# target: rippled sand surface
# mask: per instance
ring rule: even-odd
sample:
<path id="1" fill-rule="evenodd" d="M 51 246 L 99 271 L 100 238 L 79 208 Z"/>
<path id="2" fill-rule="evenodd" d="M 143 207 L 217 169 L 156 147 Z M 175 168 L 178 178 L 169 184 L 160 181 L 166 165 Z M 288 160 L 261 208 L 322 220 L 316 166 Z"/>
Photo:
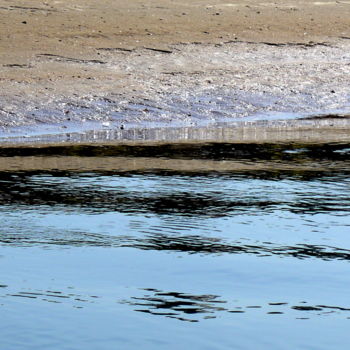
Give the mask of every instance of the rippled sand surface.
<path id="1" fill-rule="evenodd" d="M 88 130 L 88 128 L 117 130 L 128 127 L 177 126 L 198 126 L 231 121 L 236 118 L 276 116 L 276 113 L 306 115 L 349 112 L 349 89 L 350 61 L 349 3 L 345 1 L 331 2 L 327 1 L 259 2 L 248 0 L 234 3 L 218 1 L 141 1 L 109 0 L 88 2 L 80 0 L 49 3 L 33 1 L 0 0 L 1 21 L 0 26 L 0 123 L 2 134 L 59 133 Z"/>

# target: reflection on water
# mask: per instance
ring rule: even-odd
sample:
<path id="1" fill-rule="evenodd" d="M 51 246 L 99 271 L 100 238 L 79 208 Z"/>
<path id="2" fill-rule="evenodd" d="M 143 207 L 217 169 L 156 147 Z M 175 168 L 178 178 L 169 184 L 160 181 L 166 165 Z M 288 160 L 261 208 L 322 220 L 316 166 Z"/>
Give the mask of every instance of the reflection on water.
<path id="1" fill-rule="evenodd" d="M 73 290 L 68 290 L 65 292 L 54 290 L 45 290 L 35 289 L 15 291 L 11 290 L 10 286 L 2 285 L 0 288 L 4 288 L 4 290 L 0 290 L 0 298 L 16 298 L 35 299 L 41 301 L 58 304 L 67 302 L 71 304 L 75 308 L 83 308 L 85 303 L 95 303 L 99 297 L 94 295 L 84 295 L 73 293 Z"/>
<path id="2" fill-rule="evenodd" d="M 280 315 L 285 314 L 296 319 L 309 319 L 312 317 L 338 315 L 350 319 L 350 308 L 340 306 L 318 305 L 314 305 L 310 304 L 305 301 L 301 301 L 296 305 L 291 305 L 287 302 L 266 302 L 260 305 L 247 305 L 243 304 L 238 300 L 223 300 L 219 295 L 198 295 L 179 292 L 167 292 L 152 288 L 142 288 L 138 290 L 144 294 L 141 296 L 132 296 L 128 299 L 124 300 L 115 300 L 116 303 L 128 305 L 132 307 L 134 311 L 189 322 L 199 322 L 219 317 L 220 313 L 239 314 L 245 313 L 273 315 Z M 36 289 L 13 291 L 8 285 L 0 285 L 0 299 L 13 299 L 22 298 L 46 303 L 65 304 L 76 309 L 81 309 L 89 307 L 89 305 L 103 303 L 103 296 L 91 295 L 84 295 L 75 293 L 72 287 L 66 288 L 65 292 L 54 290 L 44 290 Z M 292 311 L 299 311 L 297 314 Z"/>
<path id="3" fill-rule="evenodd" d="M 317 311 L 317 313 L 302 315 L 294 315 L 296 319 L 307 319 L 313 316 L 329 315 L 335 313 L 339 313 L 342 311 L 350 311 L 350 308 L 334 306 L 318 305 L 315 306 L 309 305 L 305 302 L 300 302 L 300 305 L 289 306 L 288 303 L 278 302 L 270 302 L 265 305 L 240 305 L 238 301 L 234 303 L 222 300 L 216 295 L 193 295 L 175 292 L 164 292 L 154 289 L 144 289 L 152 294 L 146 294 L 142 297 L 132 297 L 127 303 L 135 307 L 135 311 L 149 313 L 153 315 L 164 316 L 170 318 L 174 318 L 182 321 L 197 322 L 201 320 L 217 318 L 217 312 L 227 312 L 235 314 L 245 313 L 255 309 L 261 309 L 258 311 L 269 315 L 289 313 L 290 310 L 305 311 Z M 240 306 L 232 306 L 235 304 Z"/>
<path id="4" fill-rule="evenodd" d="M 68 146 L 64 145 L 33 147 L 17 147 L 9 146 L 0 148 L 0 157 L 10 157 L 21 156 L 25 157 L 34 156 L 43 156 L 47 157 L 54 156 L 109 157 L 137 157 L 179 159 L 198 159 L 205 160 L 212 159 L 217 161 L 234 159 L 259 160 L 266 160 L 277 159 L 281 161 L 293 161 L 306 162 L 312 160 L 322 161 L 329 160 L 334 161 L 345 160 L 349 160 L 350 151 L 348 144 L 340 143 L 290 143 L 236 143 L 214 142 L 198 143 L 145 144 L 134 144 L 76 145 Z"/>
<path id="5" fill-rule="evenodd" d="M 73 232 L 64 233 L 52 232 L 48 234 L 35 232 L 30 234 L 2 234 L 0 241 L 3 244 L 24 247 L 34 245 L 57 246 L 69 246 L 82 247 L 86 246 L 107 247 L 128 247 L 154 251 L 161 250 L 166 251 L 183 252 L 192 254 L 196 253 L 205 254 L 220 254 L 224 253 L 235 254 L 252 254 L 260 257 L 279 256 L 292 257 L 301 259 L 310 258 L 316 258 L 326 260 L 350 260 L 350 249 L 346 249 L 324 245 L 310 244 L 297 244 L 293 246 L 285 245 L 280 245 L 270 242 L 260 242 L 256 240 L 248 240 L 248 244 L 242 240 L 235 240 L 228 242 L 217 237 L 205 237 L 197 235 L 189 235 L 177 237 L 168 236 L 163 234 L 148 234 L 141 238 L 129 236 L 111 236 Z"/>
<path id="6" fill-rule="evenodd" d="M 227 302 L 218 299 L 218 296 L 214 295 L 193 295 L 176 292 L 164 292 L 154 289 L 144 289 L 147 291 L 151 292 L 152 295 L 147 294 L 142 297 L 132 297 L 131 301 L 126 302 L 129 304 L 138 307 L 134 310 L 136 311 L 148 313 L 155 315 L 159 315 L 177 319 L 182 321 L 199 322 L 195 319 L 187 318 L 183 315 L 194 315 L 198 318 L 198 314 L 206 314 L 203 318 L 206 319 L 211 318 L 215 318 L 215 316 L 209 316 L 208 314 L 214 314 L 218 311 L 225 311 L 227 310 L 219 305 Z"/>
<path id="7" fill-rule="evenodd" d="M 194 144 L 190 145 L 139 147 L 76 147 L 5 149 L 0 150 L 0 264 L 2 271 L 0 283 L 0 306 L 8 322 L 0 333 L 7 349 L 25 348 L 15 344 L 12 328 L 16 326 L 26 337 L 26 350 L 44 346 L 39 335 L 49 331 L 52 339 L 62 338 L 76 322 L 82 322 L 87 329 L 104 328 L 105 349 L 128 343 L 125 339 L 139 339 L 142 344 L 152 337 L 152 349 L 173 341 L 174 348 L 193 340 L 213 341 L 217 334 L 225 343 L 222 348 L 244 348 L 261 347 L 259 336 L 255 334 L 248 346 L 247 337 L 250 328 L 259 324 L 268 340 L 273 343 L 277 318 L 290 330 L 284 336 L 293 337 L 294 320 L 308 320 L 317 324 L 329 316 L 338 324 L 337 339 L 345 338 L 341 322 L 350 318 L 348 263 L 350 259 L 349 227 L 350 193 L 349 144 L 275 145 Z M 198 325 L 189 338 L 182 339 L 178 334 L 169 339 L 169 332 L 180 331 L 183 323 Z M 301 345 L 322 348 L 322 335 L 312 335 L 311 327 Z M 89 335 L 80 328 L 78 337 L 70 339 L 73 349 L 82 347 L 81 339 Z M 228 337 L 229 329 L 238 322 L 245 336 Z M 113 319 L 118 319 L 119 330 L 112 329 Z M 85 348 L 100 348 L 97 343 L 90 342 Z M 60 317 L 52 321 L 50 315 L 59 313 Z M 26 321 L 22 314 L 29 314 L 31 321 Z M 162 331 L 157 336 L 152 333 L 155 329 Z M 292 344 L 285 349 L 299 348 Z M 145 332 L 135 331 L 132 325 Z M 176 163 L 180 158 L 186 163 Z"/>

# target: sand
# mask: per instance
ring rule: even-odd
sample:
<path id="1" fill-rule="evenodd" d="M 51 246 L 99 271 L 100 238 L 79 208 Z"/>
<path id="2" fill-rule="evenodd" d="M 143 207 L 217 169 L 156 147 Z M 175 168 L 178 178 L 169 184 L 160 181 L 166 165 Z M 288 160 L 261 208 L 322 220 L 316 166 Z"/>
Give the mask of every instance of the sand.
<path id="1" fill-rule="evenodd" d="M 181 126 L 202 126 L 208 123 L 228 122 L 243 117 L 272 115 L 280 112 L 284 116 L 309 115 L 327 113 L 348 113 L 350 104 L 349 82 L 350 72 L 350 1 L 282 1 L 266 2 L 248 1 L 230 2 L 208 0 L 180 1 L 161 0 L 147 1 L 106 0 L 102 1 L 63 0 L 50 2 L 29 0 L 22 1 L 0 0 L 0 124 L 2 136 L 30 133 L 53 133 L 88 129 Z"/>

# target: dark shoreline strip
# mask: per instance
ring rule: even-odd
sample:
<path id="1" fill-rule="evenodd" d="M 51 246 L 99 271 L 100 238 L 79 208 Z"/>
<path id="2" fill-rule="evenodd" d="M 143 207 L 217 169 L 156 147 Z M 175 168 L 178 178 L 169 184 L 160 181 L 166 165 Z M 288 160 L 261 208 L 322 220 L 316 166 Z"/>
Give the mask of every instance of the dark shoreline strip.
<path id="1" fill-rule="evenodd" d="M 211 142 L 209 143 L 179 143 L 157 144 L 150 145 L 140 144 L 88 145 L 64 145 L 35 147 L 31 146 L 27 147 L 0 147 L 0 157 L 10 157 L 19 156 L 23 157 L 44 156 L 68 156 L 91 157 L 138 157 L 180 159 L 217 160 L 258 160 L 281 161 L 305 161 L 314 160 L 318 161 L 323 160 L 342 161 L 350 159 L 350 143 L 334 143 L 306 144 L 302 143 L 298 144 L 294 143 L 279 144 L 273 143 L 231 143 Z"/>

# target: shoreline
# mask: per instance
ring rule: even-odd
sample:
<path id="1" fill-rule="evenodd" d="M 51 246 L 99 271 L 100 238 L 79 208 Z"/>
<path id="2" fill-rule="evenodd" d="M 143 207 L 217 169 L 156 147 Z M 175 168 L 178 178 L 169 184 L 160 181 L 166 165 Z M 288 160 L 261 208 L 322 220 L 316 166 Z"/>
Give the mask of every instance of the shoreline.
<path id="1" fill-rule="evenodd" d="M 268 121 L 264 120 L 244 121 L 201 127 L 188 126 L 172 127 L 139 127 L 108 129 L 102 129 L 94 128 L 86 130 L 78 130 L 74 132 L 42 133 L 0 137 L 0 150 L 12 147 L 24 148 L 31 147 L 55 147 L 59 146 L 70 147 L 76 145 L 104 146 L 113 145 L 141 145 L 192 144 L 221 143 L 238 144 L 243 143 L 266 144 L 270 143 L 281 144 L 350 144 L 350 115 L 342 116 L 308 117 L 297 119 Z"/>

